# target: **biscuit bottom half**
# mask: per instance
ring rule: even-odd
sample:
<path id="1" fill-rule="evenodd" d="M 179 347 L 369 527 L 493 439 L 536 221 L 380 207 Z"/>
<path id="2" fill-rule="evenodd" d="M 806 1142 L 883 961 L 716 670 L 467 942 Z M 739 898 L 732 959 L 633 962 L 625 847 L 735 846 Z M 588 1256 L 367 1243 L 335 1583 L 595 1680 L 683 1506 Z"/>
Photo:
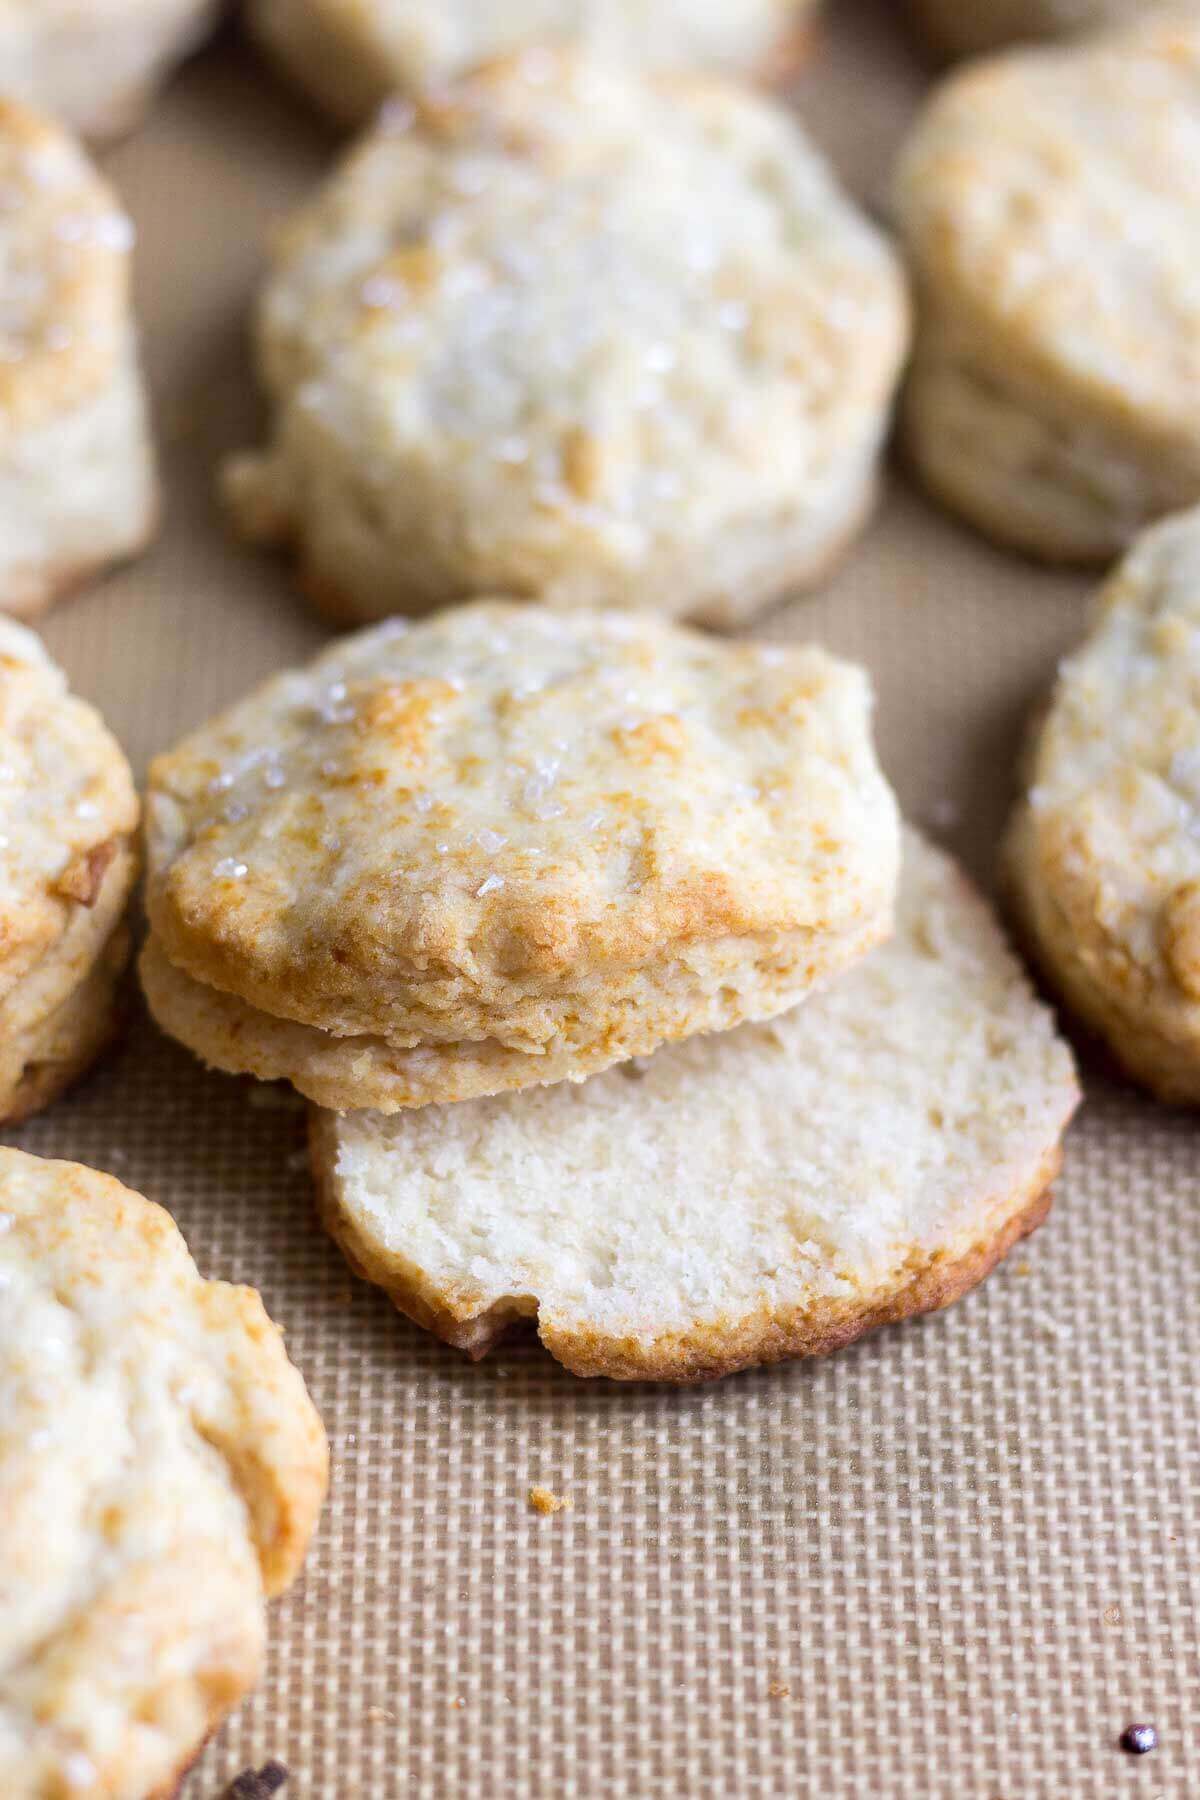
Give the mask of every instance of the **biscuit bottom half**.
<path id="1" fill-rule="evenodd" d="M 483 1355 L 515 1321 L 532 1321 L 549 1350 L 577 1375 L 699 1381 L 760 1363 L 837 1349 L 874 1326 L 946 1305 L 977 1283 L 1018 1238 L 1041 1222 L 1078 1092 L 1071 1057 L 988 911 L 949 858 L 908 835 L 897 936 L 807 1003 L 772 1021 L 676 1045 L 587 1081 L 507 1098 L 399 1114 L 313 1112 L 311 1145 L 324 1221 L 356 1269 L 384 1288 L 411 1318 L 474 1356 Z"/>

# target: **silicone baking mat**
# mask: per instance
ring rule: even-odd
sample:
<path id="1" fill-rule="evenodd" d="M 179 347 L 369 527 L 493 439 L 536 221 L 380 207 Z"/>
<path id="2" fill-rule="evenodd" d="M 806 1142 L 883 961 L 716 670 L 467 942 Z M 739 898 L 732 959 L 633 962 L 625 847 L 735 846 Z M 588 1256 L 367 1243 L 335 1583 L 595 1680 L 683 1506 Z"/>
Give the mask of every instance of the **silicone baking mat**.
<path id="1" fill-rule="evenodd" d="M 474 1367 L 409 1324 L 347 1270 L 314 1222 L 300 1114 L 270 1092 L 204 1072 L 137 1015 L 124 1045 L 78 1093 L 12 1141 L 108 1169 L 172 1209 L 204 1272 L 260 1285 L 321 1408 L 333 1443 L 333 1490 L 304 1580 L 274 1612 L 268 1677 L 197 1765 L 187 1800 L 211 1800 L 240 1768 L 276 1756 L 290 1768 L 293 1800 L 410 1797 L 820 1796 L 820 1800 L 1094 1800 L 1200 1795 L 1195 1537 L 1200 1519 L 1200 1179 L 1197 1122 L 1159 1109 L 1092 1070 L 1052 1220 L 978 1292 L 948 1313 L 888 1331 L 831 1360 L 749 1374 L 701 1391 L 579 1383 L 528 1341 Z M 335 142 L 230 38 L 185 71 L 142 132 L 107 160 L 140 228 L 139 298 L 165 460 L 168 506 L 163 537 L 147 560 L 52 614 L 45 633 L 81 690 L 99 702 L 137 763 L 272 670 L 304 655 L 323 638 L 277 567 L 230 540 L 213 499 L 214 461 L 258 432 L 244 328 L 265 232 L 329 161 Z M 988 879 L 1023 717 L 1081 626 L 1087 583 L 1005 558 L 937 514 L 896 475 L 876 521 L 827 591 L 764 616 L 763 634 L 815 638 L 868 663 L 878 687 L 881 751 L 906 807 Z M 890 5 L 835 4 L 796 99 L 852 186 L 877 206 L 894 146 L 924 81 Z M 1115 1739 L 1131 1719 L 1155 1721 L 1162 1747 L 1140 1761 L 1121 1755 Z M 541 1518 L 527 1504 L 535 1482 L 571 1498 L 572 1510 Z"/>

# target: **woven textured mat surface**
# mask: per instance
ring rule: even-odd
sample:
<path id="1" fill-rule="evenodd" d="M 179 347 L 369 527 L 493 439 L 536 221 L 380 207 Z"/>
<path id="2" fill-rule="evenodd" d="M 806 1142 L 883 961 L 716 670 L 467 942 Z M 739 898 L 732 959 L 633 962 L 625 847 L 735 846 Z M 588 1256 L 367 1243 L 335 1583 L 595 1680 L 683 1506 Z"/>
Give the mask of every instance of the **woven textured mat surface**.
<path id="1" fill-rule="evenodd" d="M 1087 1093 L 1050 1223 L 976 1294 L 946 1314 L 887 1332 L 830 1361 L 750 1374 L 702 1391 L 578 1384 L 528 1342 L 473 1367 L 418 1331 L 349 1274 L 314 1222 L 299 1113 L 247 1085 L 206 1074 L 136 1014 L 122 1049 L 73 1097 L 12 1141 L 108 1169 L 171 1208 L 205 1273 L 259 1284 L 315 1394 L 333 1441 L 334 1487 L 305 1579 L 274 1612 L 268 1679 L 198 1764 L 186 1800 L 211 1800 L 237 1770 L 275 1755 L 291 1768 L 294 1800 L 411 1797 L 819 1796 L 821 1800 L 1061 1800 L 1200 1795 L 1196 1540 L 1200 1519 L 1200 1128 L 1087 1070 Z M 168 527 L 150 559 L 52 615 L 46 634 L 81 690 L 97 699 L 138 761 L 322 637 L 276 568 L 230 542 L 211 497 L 214 458 L 257 432 L 243 336 L 263 233 L 325 164 L 333 144 L 237 46 L 225 44 L 185 73 L 145 131 L 109 160 L 141 229 L 140 297 L 167 465 Z M 867 662 L 878 684 L 880 749 L 907 808 L 988 879 L 1023 718 L 1080 626 L 1087 583 L 1002 557 L 937 515 L 896 476 L 877 521 L 827 592 L 766 616 L 763 634 L 816 638 Z M 797 98 L 853 186 L 874 204 L 921 80 L 885 4 L 832 4 L 830 26 Z M 1154 1720 L 1162 1747 L 1137 1762 L 1115 1748 L 1131 1719 Z M 537 1518 L 526 1494 L 539 1481 L 573 1500 L 571 1511 Z"/>

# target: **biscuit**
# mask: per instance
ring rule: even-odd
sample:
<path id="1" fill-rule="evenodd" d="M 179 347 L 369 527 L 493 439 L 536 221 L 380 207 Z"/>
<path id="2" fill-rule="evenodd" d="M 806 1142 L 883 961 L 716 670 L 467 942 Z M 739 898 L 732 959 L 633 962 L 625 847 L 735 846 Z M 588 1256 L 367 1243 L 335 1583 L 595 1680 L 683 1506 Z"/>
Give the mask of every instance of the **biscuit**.
<path id="1" fill-rule="evenodd" d="M 944 57 L 976 55 L 1022 41 L 1052 39 L 1136 22 L 1146 9 L 1145 0 L 912 0 L 915 13 L 929 44 Z M 1195 6 L 1195 0 L 1183 0 L 1183 4 Z M 1174 0 L 1177 11 L 1181 0 Z"/>
<path id="2" fill-rule="evenodd" d="M 272 447 L 227 465 L 225 495 L 246 535 L 295 548 L 307 591 L 339 622 L 360 622 L 495 591 L 538 597 L 557 605 L 620 604 L 726 624 L 746 616 L 789 585 L 815 579 L 858 527 L 869 505 L 893 388 L 907 341 L 907 298 L 898 262 L 885 240 L 842 194 L 794 121 L 779 108 L 715 79 L 638 80 L 563 52 L 513 57 L 390 113 L 281 235 L 259 313 L 259 356 L 276 415 Z"/>
<path id="3" fill-rule="evenodd" d="M 217 17 L 218 0 L 5 0 L 0 7 L 0 92 L 57 117 L 70 129 L 93 140 L 107 140 L 127 132 L 139 121 L 155 90 L 174 63 L 198 42 Z"/>
<path id="4" fill-rule="evenodd" d="M 839 1348 L 874 1326 L 947 1304 L 975 1284 L 1045 1214 L 1062 1136 L 1078 1098 L 1071 1059 L 984 906 L 949 858 L 907 835 L 895 937 L 842 979 L 777 1020 L 666 1048 L 645 1062 L 615 1068 L 585 1084 L 395 1116 L 312 1112 L 313 1155 L 324 1221 L 358 1271 L 382 1286 L 415 1321 L 476 1356 L 483 1355 L 515 1320 L 535 1320 L 545 1346 L 575 1374 L 674 1381 L 704 1380 L 755 1364 Z"/>
<path id="5" fill-rule="evenodd" d="M 25 616 L 38 611 L 57 595 L 144 546 L 155 524 L 155 480 L 129 300 L 131 225 L 82 151 L 60 128 L 14 104 L 0 100 L 0 609 Z"/>
<path id="6" fill-rule="evenodd" d="M 412 627 L 396 619 L 335 644 L 307 668 L 280 676 L 151 766 L 147 803 L 149 944 L 142 975 L 159 1022 L 216 1066 L 287 1078 L 321 1103 L 393 1109 L 585 1075 L 668 1040 L 779 1012 L 888 932 L 899 851 L 895 803 L 873 757 L 868 680 L 817 649 L 720 642 L 639 614 L 550 610 L 497 600 L 455 608 Z"/>
<path id="7" fill-rule="evenodd" d="M 1066 47 L 1016 52 L 966 68 L 945 83 L 929 104 L 901 160 L 897 191 L 899 220 L 914 269 L 918 302 L 917 346 L 904 409 L 904 433 L 911 458 L 934 494 L 990 535 L 1039 556 L 1081 562 L 1110 559 L 1150 520 L 1200 498 L 1200 202 L 1200 14 L 1154 18 L 1134 28 Z"/>
<path id="8" fill-rule="evenodd" d="M 255 33 L 292 80 L 320 106 L 343 124 L 363 123 L 393 92 L 408 93 L 458 77 L 478 62 L 546 43 L 578 43 L 613 61 L 644 69 L 703 67 L 779 80 L 801 61 L 816 0 L 690 0 L 682 7 L 674 0 L 563 0 L 395 0 L 252 0 L 249 18 Z"/>
<path id="9" fill-rule="evenodd" d="M 138 802 L 127 760 L 95 711 L 68 691 L 65 678 L 31 631 L 0 617 L 0 913 L 0 1123 L 14 1123 L 57 1096 L 91 1061 L 113 1030 L 118 985 L 130 948 L 123 918 L 137 872 Z"/>
<path id="10" fill-rule="evenodd" d="M 1200 692 L 1195 677 L 1200 633 L 1200 510 L 1192 510 L 1147 532 L 1104 587 L 1088 637 L 1064 665 L 1028 757 L 1028 786 L 1008 834 L 1006 862 L 1019 914 L 1047 972 L 1077 1013 L 1102 1035 L 1128 1072 L 1165 1100 L 1200 1105 Z"/>
<path id="11" fill-rule="evenodd" d="M 54 1795 L 130 1800 L 168 1794 L 204 1740 L 258 1678 L 264 1650 L 266 1597 L 283 1591 L 299 1570 L 325 1494 L 328 1452 L 319 1419 L 255 1290 L 202 1280 L 170 1215 L 106 1175 L 0 1148 L 0 1538 L 0 1790 L 7 1800 L 45 1800 Z"/>

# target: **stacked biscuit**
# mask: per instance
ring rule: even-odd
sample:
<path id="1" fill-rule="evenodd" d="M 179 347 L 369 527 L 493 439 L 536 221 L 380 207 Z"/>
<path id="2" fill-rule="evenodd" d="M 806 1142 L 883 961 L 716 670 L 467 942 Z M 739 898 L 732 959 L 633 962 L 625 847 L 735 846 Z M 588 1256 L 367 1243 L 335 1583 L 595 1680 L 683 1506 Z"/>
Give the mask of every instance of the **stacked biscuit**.
<path id="1" fill-rule="evenodd" d="M 534 1317 L 553 1352 L 577 1372 L 690 1380 L 844 1342 L 872 1324 L 953 1299 L 1040 1217 L 1075 1094 L 1071 1062 L 985 911 L 947 860 L 912 838 L 901 852 L 894 802 L 873 758 L 865 677 L 815 649 L 718 641 L 628 613 L 549 610 L 496 601 L 465 605 L 410 627 L 398 620 L 338 643 L 308 668 L 276 679 L 152 766 L 148 803 L 150 937 L 141 970 L 159 1022 L 218 1068 L 289 1079 L 314 1102 L 314 1148 L 326 1219 L 352 1259 L 422 1323 L 478 1354 L 515 1318 Z"/>

